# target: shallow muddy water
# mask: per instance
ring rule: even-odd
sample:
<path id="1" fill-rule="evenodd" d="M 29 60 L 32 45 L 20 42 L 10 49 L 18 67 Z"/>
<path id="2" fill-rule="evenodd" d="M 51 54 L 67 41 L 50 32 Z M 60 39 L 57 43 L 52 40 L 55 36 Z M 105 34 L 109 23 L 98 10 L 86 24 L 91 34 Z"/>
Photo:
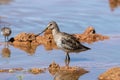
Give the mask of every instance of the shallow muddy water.
<path id="1" fill-rule="evenodd" d="M 95 28 L 96 32 L 105 35 L 110 36 L 110 40 L 100 41 L 96 42 L 92 44 L 84 44 L 92 49 L 91 50 L 83 52 L 76 54 L 70 54 L 71 59 L 69 67 L 70 66 L 77 66 L 83 68 L 89 72 L 85 74 L 80 76 L 78 80 L 97 80 L 99 75 L 105 71 L 109 68 L 116 66 L 120 66 L 120 51 L 119 53 L 120 47 L 120 42 L 119 44 L 120 38 L 120 9 L 119 5 L 115 7 L 116 6 L 111 6 L 117 3 L 112 2 L 111 5 L 109 0 L 43 0 L 45 1 L 37 0 L 0 0 L 0 23 L 0 27 L 7 26 L 8 26 L 12 29 L 12 33 L 10 37 L 14 37 L 15 36 L 21 32 L 38 33 L 42 31 L 46 26 L 48 22 L 53 20 L 57 22 L 61 30 L 62 31 L 70 33 L 82 33 L 88 26 L 92 26 Z M 36 47 L 34 51 L 30 52 L 29 49 L 26 51 L 16 47 L 9 45 L 8 50 L 8 54 L 3 54 L 3 50 L 5 47 L 4 43 L 4 38 L 1 34 L 0 39 L 0 69 L 9 68 L 21 67 L 25 69 L 26 70 L 30 68 L 36 67 L 39 68 L 48 68 L 48 67 L 53 61 L 60 65 L 60 66 L 64 66 L 65 65 L 64 58 L 65 60 L 65 55 L 63 51 L 59 50 L 46 50 L 46 48 L 42 45 Z M 50 72 L 46 70 L 45 72 L 37 75 L 32 74 L 24 72 L 6 73 L 0 73 L 0 80 L 54 80 L 54 76 L 49 73 Z M 2 1 L 7 1 L 5 2 L 1 2 Z M 22 78 L 24 79 L 20 79 L 20 77 Z"/>

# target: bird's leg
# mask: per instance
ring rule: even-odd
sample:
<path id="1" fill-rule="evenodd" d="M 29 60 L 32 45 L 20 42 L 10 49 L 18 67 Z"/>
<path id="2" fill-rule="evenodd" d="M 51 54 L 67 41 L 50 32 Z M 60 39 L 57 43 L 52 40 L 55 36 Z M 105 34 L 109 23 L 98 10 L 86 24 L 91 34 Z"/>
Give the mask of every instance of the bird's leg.
<path id="1" fill-rule="evenodd" d="M 5 47 L 6 49 L 7 47 L 7 40 L 6 39 L 7 39 L 5 35 Z"/>
<path id="2" fill-rule="evenodd" d="M 6 38 L 6 36 L 4 36 L 5 40 L 5 43 L 7 41 Z"/>
<path id="3" fill-rule="evenodd" d="M 7 43 L 8 41 L 8 36 L 6 37 L 7 39 Z"/>
<path id="4" fill-rule="evenodd" d="M 70 57 L 68 51 L 66 54 L 65 62 L 66 66 L 69 66 L 70 61 Z"/>

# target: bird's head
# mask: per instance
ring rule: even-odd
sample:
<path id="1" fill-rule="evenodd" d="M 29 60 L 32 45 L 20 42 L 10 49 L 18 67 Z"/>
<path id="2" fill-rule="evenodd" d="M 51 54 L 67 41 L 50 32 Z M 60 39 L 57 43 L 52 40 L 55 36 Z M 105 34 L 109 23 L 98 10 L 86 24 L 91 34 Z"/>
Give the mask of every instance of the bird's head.
<path id="1" fill-rule="evenodd" d="M 50 21 L 52 22 L 49 22 L 46 29 L 48 29 L 52 30 L 56 28 L 57 27 L 58 27 L 56 22 L 54 21 Z"/>
<path id="2" fill-rule="evenodd" d="M 49 22 L 46 28 L 40 33 L 38 35 L 42 34 L 44 32 L 49 29 L 50 30 L 55 30 L 59 31 L 59 29 L 57 23 L 54 21 L 50 21 L 52 22 Z"/>

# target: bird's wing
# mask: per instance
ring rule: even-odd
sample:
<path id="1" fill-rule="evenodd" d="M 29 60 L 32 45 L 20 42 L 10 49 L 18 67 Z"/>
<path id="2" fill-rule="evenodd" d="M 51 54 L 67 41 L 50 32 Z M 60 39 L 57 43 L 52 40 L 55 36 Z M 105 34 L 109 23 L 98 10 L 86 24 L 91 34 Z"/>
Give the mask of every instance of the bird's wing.
<path id="1" fill-rule="evenodd" d="M 62 44 L 61 45 L 64 49 L 71 50 L 76 50 L 81 48 L 82 50 L 82 47 L 79 41 L 72 35 L 66 33 L 62 33 L 62 35 L 64 35 L 61 40 Z"/>

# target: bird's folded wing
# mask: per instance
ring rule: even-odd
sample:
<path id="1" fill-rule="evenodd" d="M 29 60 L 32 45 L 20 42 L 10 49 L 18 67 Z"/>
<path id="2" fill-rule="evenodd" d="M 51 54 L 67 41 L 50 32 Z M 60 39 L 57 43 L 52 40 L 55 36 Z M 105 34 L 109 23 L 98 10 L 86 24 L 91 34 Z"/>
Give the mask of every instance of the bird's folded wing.
<path id="1" fill-rule="evenodd" d="M 62 44 L 61 45 L 64 49 L 71 50 L 76 50 L 82 48 L 80 45 L 80 42 L 76 40 L 76 38 L 71 35 L 67 35 L 63 37 L 62 36 L 61 42 Z"/>

